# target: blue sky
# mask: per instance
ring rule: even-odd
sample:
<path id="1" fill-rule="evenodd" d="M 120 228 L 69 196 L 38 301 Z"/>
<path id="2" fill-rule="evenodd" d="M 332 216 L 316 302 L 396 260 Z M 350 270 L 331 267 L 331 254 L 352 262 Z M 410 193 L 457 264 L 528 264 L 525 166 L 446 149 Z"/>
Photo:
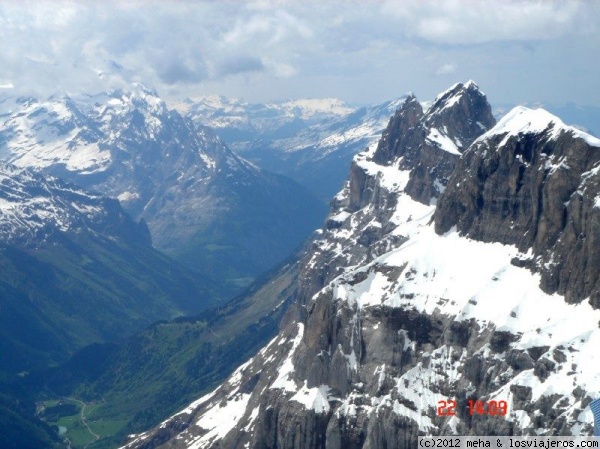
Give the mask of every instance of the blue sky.
<path id="1" fill-rule="evenodd" d="M 414 91 L 420 99 L 428 99 L 455 82 L 474 79 L 494 103 L 549 102 L 600 105 L 600 2 L 500 0 L 307 1 L 128 1 L 76 2 L 40 1 L 0 1 L 0 84 L 5 91 L 43 95 L 66 91 L 71 93 L 96 92 L 138 81 L 157 89 L 163 97 L 174 99 L 210 94 L 240 97 L 252 102 L 292 98 L 338 97 L 351 103 L 374 103 Z"/>

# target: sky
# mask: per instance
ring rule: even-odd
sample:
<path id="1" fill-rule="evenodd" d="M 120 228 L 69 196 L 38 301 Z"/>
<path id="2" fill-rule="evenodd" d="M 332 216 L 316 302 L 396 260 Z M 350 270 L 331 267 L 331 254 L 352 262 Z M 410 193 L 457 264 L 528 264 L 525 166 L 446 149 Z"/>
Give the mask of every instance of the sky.
<path id="1" fill-rule="evenodd" d="M 165 99 L 176 100 L 214 94 L 242 98 L 253 103 L 298 98 L 336 97 L 352 104 L 368 104 L 388 100 L 413 91 L 419 99 L 428 100 L 454 83 L 474 79 L 493 104 L 543 102 L 600 106 L 600 1 L 424 0 L 337 1 L 331 0 L 179 1 L 175 0 L 67 1 L 0 1 L 0 91 L 46 97 L 56 93 L 95 93 L 139 82 L 158 91 Z"/>

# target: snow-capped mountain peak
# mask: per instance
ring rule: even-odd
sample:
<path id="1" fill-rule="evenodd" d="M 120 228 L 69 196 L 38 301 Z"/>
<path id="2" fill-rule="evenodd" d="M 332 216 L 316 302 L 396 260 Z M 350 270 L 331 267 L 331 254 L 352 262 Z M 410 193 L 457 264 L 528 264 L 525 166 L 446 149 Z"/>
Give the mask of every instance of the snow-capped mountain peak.
<path id="1" fill-rule="evenodd" d="M 465 83 L 457 83 L 447 90 L 437 96 L 431 103 L 428 110 L 425 110 L 426 114 L 433 115 L 437 113 L 441 113 L 445 110 L 456 106 L 466 99 L 473 98 L 473 96 L 484 97 L 485 95 L 479 88 L 476 83 L 472 81 L 469 81 Z"/>
<path id="2" fill-rule="evenodd" d="M 3 113 L 0 119 L 2 123 L 2 138 L 0 142 L 0 154 L 2 159 L 21 167 L 32 167 L 45 168 L 55 164 L 63 164 L 67 170 L 88 173 L 105 170 L 110 162 L 110 153 L 97 145 L 98 134 L 96 125 L 90 122 L 70 97 L 62 96 L 42 101 L 27 98 L 10 98 L 3 103 Z"/>
<path id="3" fill-rule="evenodd" d="M 475 82 L 470 80 L 465 83 L 457 83 L 440 94 L 437 95 L 431 104 L 430 109 L 425 113 L 433 113 L 453 106 L 457 103 L 459 103 L 461 98 L 466 95 L 485 95 L 479 88 Z"/>
<path id="4" fill-rule="evenodd" d="M 561 119 L 541 108 L 532 109 L 522 106 L 518 106 L 514 108 L 498 121 L 497 125 L 479 138 L 480 140 L 489 139 L 495 136 L 504 135 L 506 140 L 521 134 L 536 134 L 548 132 L 548 139 L 555 139 L 564 133 L 569 133 L 574 137 L 582 139 L 592 146 L 600 146 L 600 139 L 586 133 L 575 127 L 564 124 Z"/>
<path id="5" fill-rule="evenodd" d="M 114 164 L 116 159 L 144 157 L 144 151 L 151 153 L 149 141 L 156 145 L 172 138 L 177 134 L 180 141 L 201 139 L 204 133 L 196 133 L 196 127 L 174 112 L 169 111 L 164 101 L 153 91 L 140 84 L 134 84 L 130 90 L 117 89 L 111 92 L 73 98 L 65 95 L 52 97 L 44 101 L 26 98 L 8 98 L 1 105 L 2 137 L 0 141 L 0 158 L 21 167 L 28 167 L 40 169 L 69 178 L 69 174 L 86 175 L 103 173 Z M 115 197 L 122 192 L 114 192 Z"/>

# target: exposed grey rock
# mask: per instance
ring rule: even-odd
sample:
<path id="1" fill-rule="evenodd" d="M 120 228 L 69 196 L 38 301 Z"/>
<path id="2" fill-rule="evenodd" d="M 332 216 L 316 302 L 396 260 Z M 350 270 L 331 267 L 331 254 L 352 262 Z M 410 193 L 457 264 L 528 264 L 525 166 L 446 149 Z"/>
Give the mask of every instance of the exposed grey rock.
<path id="1" fill-rule="evenodd" d="M 558 292 L 570 302 L 577 302 L 588 297 L 594 306 L 598 307 L 600 303 L 600 255 L 596 249 L 600 243 L 600 209 L 595 206 L 595 199 L 600 192 L 600 177 L 596 169 L 600 161 L 600 153 L 597 148 L 565 126 L 557 118 L 544 114 L 545 128 L 537 132 L 527 132 L 519 134 L 494 133 L 479 140 L 461 158 L 441 198 L 435 216 L 436 232 L 443 233 L 455 226 L 460 233 L 478 240 L 514 244 L 525 254 L 531 248 L 536 264 L 526 264 L 542 274 L 541 287 L 548 292 Z"/>
<path id="2" fill-rule="evenodd" d="M 391 120 L 387 130 L 385 131 L 372 160 L 388 166 L 400 158 L 399 168 L 411 170 L 411 175 L 405 191 L 415 199 L 428 204 L 431 198 L 437 198 L 443 190 L 459 156 L 477 137 L 495 124 L 490 105 L 483 94 L 474 83 L 458 84 L 436 98 L 425 114 L 420 104 L 414 96 L 409 96 L 404 104 Z M 434 134 L 442 137 L 438 139 L 431 138 Z M 439 141 L 444 141 L 446 145 L 439 145 Z"/>
<path id="3" fill-rule="evenodd" d="M 559 204 L 580 186 L 581 177 L 570 181 L 569 176 L 548 186 L 540 154 L 560 142 L 566 153 L 575 152 L 571 136 L 518 135 L 503 141 L 506 135 L 479 137 L 494 124 L 489 106 L 474 84 L 458 85 L 438 97 L 426 111 L 410 96 L 392 119 L 378 146 L 355 157 L 345 189 L 334 198 L 326 227 L 318 235 L 300 266 L 298 303 L 290 309 L 279 336 L 203 403 L 193 405 L 194 423 L 163 447 L 187 447 L 193 440 L 201 448 L 308 448 L 414 448 L 420 434 L 490 435 L 565 434 L 576 429 L 586 432 L 591 428 L 579 418 L 583 406 L 589 402 L 589 394 L 573 385 L 566 394 L 538 394 L 526 381 L 543 383 L 558 373 L 581 373 L 570 360 L 576 352 L 567 346 L 526 346 L 510 324 L 523 318 L 518 307 L 492 319 L 469 318 L 468 308 L 476 308 L 481 297 L 470 297 L 461 310 L 447 313 L 457 298 L 410 289 L 411 285 L 435 285 L 444 274 L 409 262 L 386 263 L 386 256 L 399 256 L 398 247 L 411 239 L 407 224 L 429 217 L 403 216 L 408 195 L 414 205 L 430 210 L 437 201 L 434 226 L 441 235 L 456 226 L 460 232 L 479 241 L 518 244 L 521 250 L 548 248 L 562 240 L 564 226 L 552 220 Z M 260 378 L 241 413 L 237 414 L 226 434 L 211 440 L 201 422 L 221 410 L 218 403 L 232 408 L 239 397 L 238 376 L 247 379 L 258 374 Z M 488 412 L 503 403 L 510 408 L 505 417 L 470 412 L 469 401 L 487 401 Z M 438 399 L 456 400 L 456 417 L 437 416 Z M 155 441 L 156 430 L 132 438 L 126 448 L 140 447 L 143 441 Z M 547 218 L 532 197 L 545 191 L 550 206 Z M 526 163 L 521 177 L 510 150 L 516 148 Z M 490 287 L 503 281 L 501 272 L 484 279 Z M 511 228 L 517 215 L 509 216 L 515 204 L 521 221 L 518 229 Z M 514 256 L 528 270 L 530 254 Z M 515 164 L 516 175 L 509 169 L 499 172 L 499 166 Z M 535 218 L 536 235 L 522 235 L 532 227 Z M 586 163 L 579 173 L 594 168 Z M 423 300 L 437 301 L 423 308 Z"/>

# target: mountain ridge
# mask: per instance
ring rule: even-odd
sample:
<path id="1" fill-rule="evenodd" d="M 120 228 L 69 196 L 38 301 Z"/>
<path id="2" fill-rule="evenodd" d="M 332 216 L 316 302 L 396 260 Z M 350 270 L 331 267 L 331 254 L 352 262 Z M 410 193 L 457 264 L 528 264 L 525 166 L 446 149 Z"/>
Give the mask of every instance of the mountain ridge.
<path id="1" fill-rule="evenodd" d="M 490 216 L 503 217 L 503 203 L 489 209 L 477 205 L 477 190 L 490 181 L 489 192 L 515 191 L 515 183 L 500 176 L 492 183 L 494 171 L 485 166 L 480 135 L 487 129 L 463 139 L 462 156 L 445 150 L 438 139 L 428 139 L 430 128 L 423 129 L 422 107 L 407 102 L 391 121 L 379 144 L 356 156 L 348 182 L 333 203 L 327 222 L 300 266 L 301 294 L 282 322 L 280 334 L 219 387 L 147 433 L 133 435 L 124 447 L 263 448 L 413 448 L 419 434 L 445 435 L 566 434 L 591 431 L 591 412 L 585 408 L 600 384 L 600 378 L 584 366 L 591 358 L 600 337 L 597 327 L 599 312 L 588 304 L 572 305 L 562 296 L 541 290 L 542 276 L 526 264 L 530 256 L 512 242 L 468 234 L 468 216 L 487 213 L 489 235 L 499 235 L 511 228 Z M 489 140 L 488 156 L 509 159 L 517 174 L 528 150 L 531 172 L 537 172 L 544 149 L 569 157 L 578 150 L 589 156 L 579 163 L 574 178 L 595 164 L 595 152 L 570 132 L 560 134 L 556 142 L 518 132 L 503 143 L 506 133 Z M 505 418 L 470 415 L 466 406 L 468 400 L 505 400 L 510 408 Z M 489 104 L 473 107 L 482 97 L 472 92 L 452 104 L 473 119 L 463 124 L 468 127 L 491 115 Z M 436 414 L 438 401 L 456 398 L 457 416 L 446 417 Z M 592 194 L 584 201 L 572 201 L 572 212 L 594 217 Z M 600 232 L 600 227 L 588 220 L 588 240 Z M 529 188 L 552 185 L 529 178 Z M 441 130 L 454 143 L 464 137 Z M 459 203 L 474 209 L 461 217 Z M 429 175 L 444 160 L 448 169 Z M 395 139 L 394 130 L 403 130 L 404 142 Z M 583 252 L 583 260 L 594 260 L 590 252 Z M 430 153 L 425 159 L 416 148 Z M 565 279 L 574 286 L 579 280 Z M 587 179 L 591 186 L 595 171 Z M 577 235 L 576 244 L 586 240 Z"/>

